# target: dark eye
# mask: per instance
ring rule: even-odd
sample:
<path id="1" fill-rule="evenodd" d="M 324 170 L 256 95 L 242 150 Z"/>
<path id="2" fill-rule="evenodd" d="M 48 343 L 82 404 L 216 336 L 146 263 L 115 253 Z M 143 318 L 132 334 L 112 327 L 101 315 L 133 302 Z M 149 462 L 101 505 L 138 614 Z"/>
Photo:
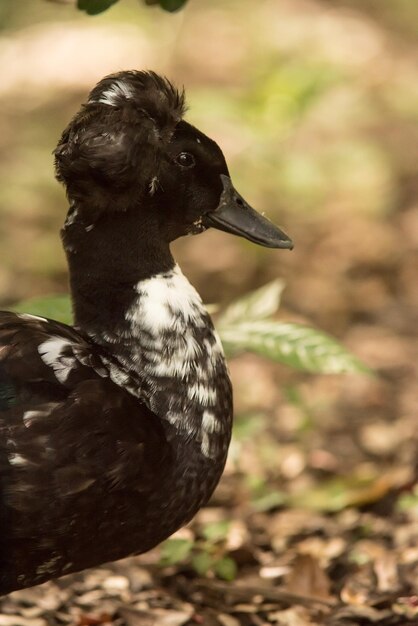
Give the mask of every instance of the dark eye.
<path id="1" fill-rule="evenodd" d="M 186 152 L 180 152 L 176 157 L 175 162 L 179 165 L 183 167 L 188 168 L 193 167 L 195 164 L 195 160 L 194 156 L 190 153 Z"/>

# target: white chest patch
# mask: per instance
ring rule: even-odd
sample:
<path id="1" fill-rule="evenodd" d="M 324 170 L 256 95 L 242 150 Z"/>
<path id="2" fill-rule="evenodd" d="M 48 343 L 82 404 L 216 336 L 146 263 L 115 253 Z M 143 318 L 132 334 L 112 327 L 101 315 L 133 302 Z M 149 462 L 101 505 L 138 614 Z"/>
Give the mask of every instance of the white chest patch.
<path id="1" fill-rule="evenodd" d="M 207 314 L 199 295 L 182 273 L 179 267 L 175 266 L 172 271 L 142 281 L 136 286 L 136 290 L 139 295 L 138 302 L 133 305 L 126 315 L 127 320 L 157 335 L 165 330 L 172 330 L 174 324 L 175 328 L 180 327 L 184 330 L 190 325 L 202 325 Z"/>
<path id="2" fill-rule="evenodd" d="M 138 295 L 125 315 L 134 348 L 129 357 L 128 367 L 140 367 L 152 392 L 147 397 L 150 408 L 177 428 L 200 440 L 202 453 L 211 457 L 217 438 L 216 433 L 222 433 L 228 426 L 229 415 L 225 416 L 221 413 L 222 398 L 225 391 L 225 385 L 229 384 L 222 347 L 206 310 L 198 293 L 176 265 L 172 270 L 140 282 L 135 288 Z"/>

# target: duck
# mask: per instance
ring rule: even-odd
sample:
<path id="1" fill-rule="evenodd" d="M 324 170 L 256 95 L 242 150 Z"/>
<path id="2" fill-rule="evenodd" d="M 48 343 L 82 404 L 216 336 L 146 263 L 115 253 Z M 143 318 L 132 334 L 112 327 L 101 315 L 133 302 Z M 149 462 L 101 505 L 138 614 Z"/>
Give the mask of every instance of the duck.
<path id="1" fill-rule="evenodd" d="M 169 245 L 184 235 L 197 235 L 212 227 L 241 237 L 266 247 L 292 249 L 290 238 L 269 220 L 255 211 L 233 187 L 224 155 L 215 142 L 185 120 L 185 93 L 164 77 L 150 71 L 131 70 L 109 75 L 97 84 L 61 136 L 54 154 L 57 180 L 65 186 L 69 206 L 61 236 L 68 263 L 74 326 L 30 314 L 0 312 L 0 594 L 6 593 L 150 550 L 191 520 L 211 496 L 223 472 L 231 436 L 233 408 L 231 383 L 220 340 L 200 297 L 173 259 Z"/>

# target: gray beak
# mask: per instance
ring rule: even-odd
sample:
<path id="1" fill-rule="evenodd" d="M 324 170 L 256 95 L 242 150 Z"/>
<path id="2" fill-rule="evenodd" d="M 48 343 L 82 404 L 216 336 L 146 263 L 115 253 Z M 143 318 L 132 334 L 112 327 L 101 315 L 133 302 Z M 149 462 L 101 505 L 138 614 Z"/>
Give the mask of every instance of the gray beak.
<path id="1" fill-rule="evenodd" d="M 255 243 L 266 247 L 275 248 L 293 249 L 293 243 L 289 237 L 269 220 L 254 210 L 234 188 L 232 184 L 231 179 L 227 176 L 221 175 L 223 186 L 223 190 L 218 207 L 212 212 L 205 215 L 202 220 L 204 227 L 212 227 L 236 235 L 243 237 Z"/>

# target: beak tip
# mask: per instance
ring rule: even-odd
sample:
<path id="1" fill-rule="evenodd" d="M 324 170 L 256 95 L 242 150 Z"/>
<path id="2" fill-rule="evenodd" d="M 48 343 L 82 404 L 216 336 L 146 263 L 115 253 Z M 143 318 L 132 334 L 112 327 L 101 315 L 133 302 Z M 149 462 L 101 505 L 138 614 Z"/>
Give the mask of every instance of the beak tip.
<path id="1" fill-rule="evenodd" d="M 290 251 L 291 251 L 294 249 L 294 245 L 293 241 L 289 239 L 290 240 L 284 241 L 281 247 Z"/>
<path id="2" fill-rule="evenodd" d="M 277 249 L 286 249 L 290 251 L 294 249 L 294 244 L 292 241 L 288 240 L 281 240 L 277 242 L 273 242 L 269 245 L 265 242 L 261 243 L 261 246 L 264 243 L 265 246 Z"/>
<path id="3" fill-rule="evenodd" d="M 275 230 L 271 235 L 270 238 L 257 242 L 268 247 L 279 249 L 284 249 L 293 250 L 294 246 L 294 242 L 280 229 L 274 226 Z"/>

